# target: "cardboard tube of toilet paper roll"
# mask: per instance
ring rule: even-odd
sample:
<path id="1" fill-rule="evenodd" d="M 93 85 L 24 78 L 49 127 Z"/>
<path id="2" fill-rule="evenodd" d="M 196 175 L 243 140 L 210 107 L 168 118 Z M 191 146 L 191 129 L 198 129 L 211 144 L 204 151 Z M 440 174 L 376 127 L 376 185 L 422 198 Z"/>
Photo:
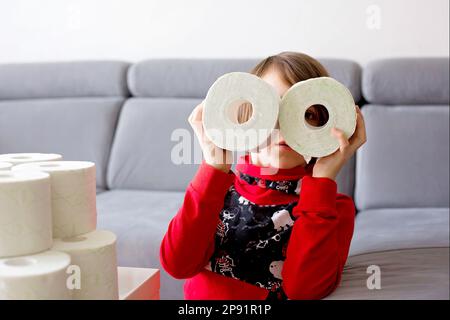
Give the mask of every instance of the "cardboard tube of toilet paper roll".
<path id="1" fill-rule="evenodd" d="M 19 165 L 12 168 L 13 171 L 32 171 L 36 170 L 45 172 L 50 175 L 52 196 L 53 238 L 60 238 L 70 237 L 86 233 L 95 230 L 96 226 L 96 181 L 95 164 L 91 162 L 77 161 L 57 161 L 53 162 L 38 162 Z"/>
<path id="2" fill-rule="evenodd" d="M 7 171 L 11 169 L 13 165 L 10 163 L 4 162 L 0 162 L 0 171 Z"/>
<path id="3" fill-rule="evenodd" d="M 50 182 L 50 178 L 48 174 L 40 172 L 24 172 L 0 171 L 0 258 L 30 254 L 35 253 L 49 249 L 52 244 L 51 198 Z"/>
<path id="4" fill-rule="evenodd" d="M 73 290 L 73 299 L 80 300 L 87 300 L 95 299 L 108 300 L 114 300 L 118 299 L 117 261 L 116 254 L 116 237 L 112 232 L 100 230 L 97 230 L 89 233 L 71 238 L 59 239 L 55 239 L 52 250 L 65 252 L 71 256 L 71 264 L 79 267 L 81 278 L 81 288 Z"/>
<path id="5" fill-rule="evenodd" d="M 279 103 L 279 96 L 273 87 L 258 77 L 249 73 L 237 72 L 222 75 L 211 87 L 208 92 L 204 102 L 203 119 L 203 124 L 207 137 L 217 146 L 223 149 L 234 151 L 246 151 L 255 149 L 265 143 L 276 125 L 278 117 Z M 238 122 L 239 107 L 245 103 L 250 103 L 252 108 L 251 116 L 249 120 L 243 123 Z"/>
<path id="6" fill-rule="evenodd" d="M 311 157 L 324 157 L 336 151 L 339 147 L 339 142 L 331 134 L 331 128 L 336 127 L 344 131 L 348 139 L 354 133 L 356 126 L 356 112 L 354 100 L 349 90 L 343 85 L 334 79 L 327 77 L 321 77 L 307 80 L 297 83 L 288 90 L 281 101 L 279 118 L 280 130 L 282 135 L 290 147 L 300 154 Z M 305 119 L 305 113 L 308 108 L 314 105 L 323 105 L 328 111 L 329 118 L 326 124 L 321 127 L 314 127 L 307 123 Z"/>
<path id="7" fill-rule="evenodd" d="M 18 165 L 18 164 L 34 162 L 49 161 L 57 161 L 62 160 L 62 156 L 58 154 L 33 153 L 12 153 L 10 154 L 1 154 L 0 157 L 0 161 L 2 162 L 6 162 L 11 163 L 14 165 Z"/>
<path id="8" fill-rule="evenodd" d="M 71 295 L 66 285 L 66 281 L 67 277 L 66 270 L 70 263 L 70 256 L 66 253 L 51 251 L 45 251 L 39 254 L 10 258 L 0 259 L 0 300 L 63 300 L 70 299 Z"/>

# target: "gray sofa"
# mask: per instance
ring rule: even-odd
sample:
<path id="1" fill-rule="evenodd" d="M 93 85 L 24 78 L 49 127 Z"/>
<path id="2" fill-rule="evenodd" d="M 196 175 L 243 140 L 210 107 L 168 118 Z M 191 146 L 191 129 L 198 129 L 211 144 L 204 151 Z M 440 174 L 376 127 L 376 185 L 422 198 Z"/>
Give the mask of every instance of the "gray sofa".
<path id="1" fill-rule="evenodd" d="M 194 106 L 199 103 L 214 80 L 223 73 L 234 71 L 248 71 L 258 60 L 149 60 L 134 64 L 114 61 L 0 65 L 0 153 L 25 152 L 52 152 L 64 154 L 65 159 L 94 161 L 97 165 L 97 185 L 98 227 L 114 231 L 118 236 L 118 259 L 121 266 L 152 267 L 161 268 L 159 261 L 159 245 L 169 222 L 182 203 L 184 190 L 199 164 L 172 164 L 170 152 L 177 142 L 171 134 L 175 128 L 189 129 L 187 118 Z M 363 69 L 351 60 L 321 59 L 331 75 L 349 87 L 356 101 L 361 105 L 366 121 L 368 141 L 342 170 L 338 178 L 338 190 L 354 197 L 358 212 L 350 254 L 341 285 L 328 299 L 427 298 L 449 299 L 449 58 L 393 59 L 372 62 Z M 182 281 L 173 279 L 162 270 L 161 299 L 178 299 L 183 297 Z M 381 271 L 381 290 L 369 290 L 366 285 L 369 265 L 378 265 Z M 189 143 L 198 148 L 197 142 L 193 139 Z"/>

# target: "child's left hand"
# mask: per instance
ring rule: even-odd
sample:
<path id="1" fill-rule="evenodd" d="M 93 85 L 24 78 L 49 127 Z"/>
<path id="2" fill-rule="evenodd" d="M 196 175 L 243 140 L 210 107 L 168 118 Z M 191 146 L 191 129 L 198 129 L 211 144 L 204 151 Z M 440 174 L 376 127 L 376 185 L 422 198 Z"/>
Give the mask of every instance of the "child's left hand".
<path id="1" fill-rule="evenodd" d="M 325 177 L 334 180 L 341 169 L 348 160 L 353 156 L 357 149 L 363 145 L 367 141 L 365 125 L 363 116 L 358 106 L 355 104 L 357 115 L 355 132 L 350 139 L 347 139 L 343 131 L 336 128 L 332 128 L 331 133 L 339 142 L 340 147 L 333 154 L 320 158 L 318 158 L 313 168 L 313 177 Z"/>

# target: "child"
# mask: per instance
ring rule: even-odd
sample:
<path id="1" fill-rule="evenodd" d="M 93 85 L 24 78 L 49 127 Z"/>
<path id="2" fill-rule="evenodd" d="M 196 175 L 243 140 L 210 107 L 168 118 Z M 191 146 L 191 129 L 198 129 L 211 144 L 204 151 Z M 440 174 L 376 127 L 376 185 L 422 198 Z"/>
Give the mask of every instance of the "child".
<path id="1" fill-rule="evenodd" d="M 282 137 L 257 152 L 252 152 L 241 158 L 236 167 L 236 175 L 231 170 L 231 153 L 214 146 L 204 133 L 202 125 L 202 103 L 194 109 L 189 119 L 202 148 L 204 160 L 187 189 L 182 207 L 170 223 L 161 244 L 160 253 L 161 264 L 167 272 L 177 279 L 187 279 L 184 285 L 185 299 L 320 299 L 331 293 L 338 285 L 347 256 L 353 232 L 355 209 L 351 197 L 337 193 L 336 176 L 345 163 L 366 140 L 364 121 L 357 105 L 357 125 L 354 135 L 348 140 L 340 129 L 332 129 L 332 135 L 339 141 L 340 147 L 336 152 L 323 158 L 313 159 L 307 164 L 303 157 L 286 145 Z M 285 52 L 266 58 L 255 67 L 252 73 L 274 86 L 281 97 L 294 83 L 311 78 L 328 76 L 327 72 L 318 61 L 304 54 Z M 322 126 L 327 120 L 327 114 L 318 105 L 308 108 L 305 118 L 311 125 Z M 263 175 L 260 168 L 278 168 L 275 175 Z M 240 115 L 249 113 L 248 107 Z"/>

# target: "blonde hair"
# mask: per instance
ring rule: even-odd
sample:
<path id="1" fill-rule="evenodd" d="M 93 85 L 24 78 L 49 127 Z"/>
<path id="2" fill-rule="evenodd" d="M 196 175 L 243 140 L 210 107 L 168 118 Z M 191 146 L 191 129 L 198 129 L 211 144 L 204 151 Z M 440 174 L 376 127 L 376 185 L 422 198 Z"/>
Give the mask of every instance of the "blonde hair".
<path id="1" fill-rule="evenodd" d="M 283 52 L 276 55 L 270 56 L 264 59 L 249 72 L 261 78 L 267 71 L 275 69 L 281 76 L 285 82 L 291 86 L 298 82 L 312 78 L 329 76 L 328 72 L 320 62 L 310 56 L 303 53 L 293 52 Z M 250 103 L 243 103 L 238 111 L 238 122 L 241 123 L 248 121 L 252 112 L 252 108 Z M 327 119 L 327 115 L 318 113 L 325 123 Z"/>
<path id="2" fill-rule="evenodd" d="M 270 56 L 258 63 L 251 71 L 251 73 L 260 77 L 265 73 L 272 68 L 276 69 L 287 83 L 291 86 L 296 83 L 302 81 L 312 78 L 329 76 L 327 71 L 319 61 L 303 53 L 293 52 L 283 52 L 276 55 Z"/>

